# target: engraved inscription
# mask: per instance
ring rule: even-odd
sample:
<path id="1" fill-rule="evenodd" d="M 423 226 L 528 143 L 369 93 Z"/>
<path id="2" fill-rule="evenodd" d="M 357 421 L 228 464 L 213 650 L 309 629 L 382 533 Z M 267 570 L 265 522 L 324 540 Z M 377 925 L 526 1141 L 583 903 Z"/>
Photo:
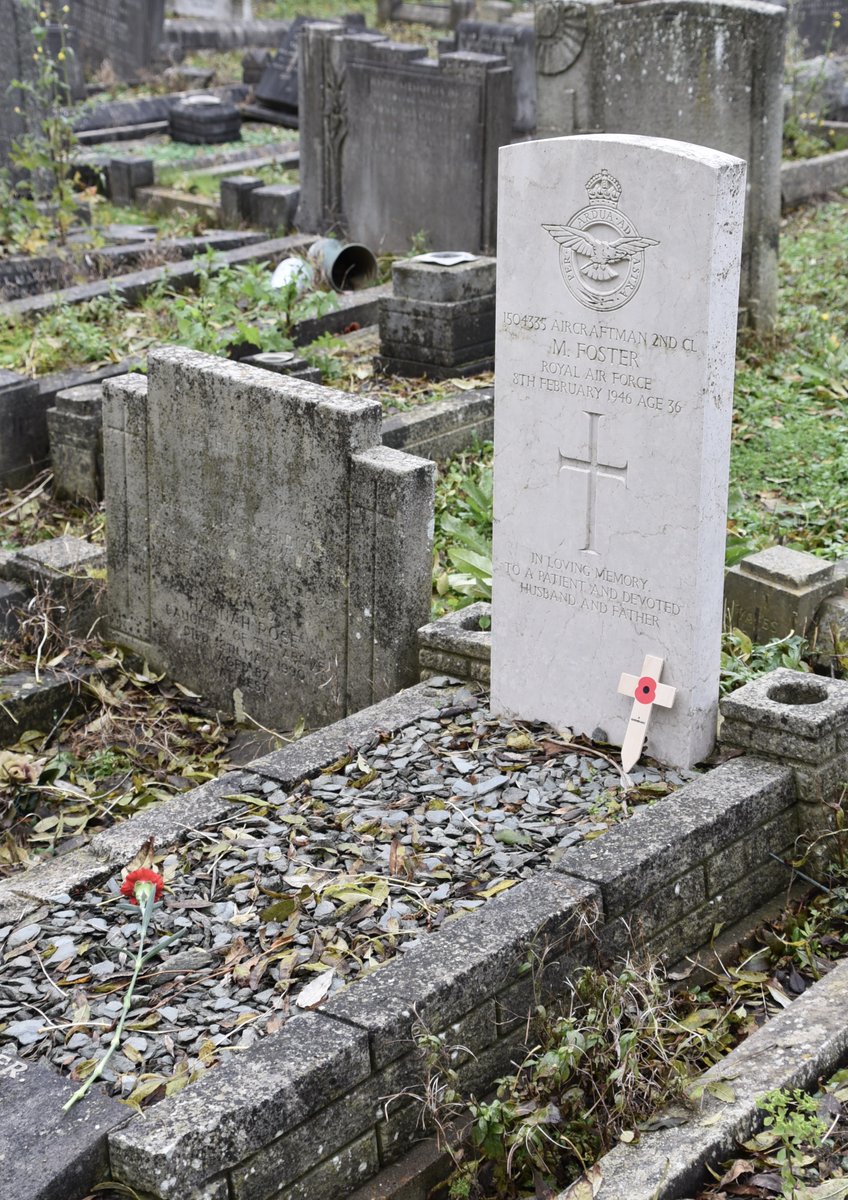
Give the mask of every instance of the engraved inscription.
<path id="1" fill-rule="evenodd" d="M 585 460 L 567 456 L 559 451 L 560 466 L 558 471 L 573 470 L 586 474 L 587 482 L 586 514 L 585 521 L 585 544 L 581 547 L 582 551 L 592 554 L 598 554 L 594 547 L 597 482 L 600 477 L 610 478 L 626 484 L 627 472 L 627 464 L 621 467 L 599 462 L 598 455 L 598 430 L 602 414 L 588 411 L 584 414 L 589 417 L 590 423 L 589 446 L 589 459 Z"/>
<path id="2" fill-rule="evenodd" d="M 577 611 L 596 613 L 615 622 L 626 621 L 637 626 L 659 629 L 670 619 L 676 621 L 685 611 L 678 601 L 656 594 L 648 577 L 617 570 L 585 560 L 567 559 L 552 554 L 531 550 L 527 562 L 501 562 L 498 570 L 518 586 L 522 596 L 568 607 Z"/>

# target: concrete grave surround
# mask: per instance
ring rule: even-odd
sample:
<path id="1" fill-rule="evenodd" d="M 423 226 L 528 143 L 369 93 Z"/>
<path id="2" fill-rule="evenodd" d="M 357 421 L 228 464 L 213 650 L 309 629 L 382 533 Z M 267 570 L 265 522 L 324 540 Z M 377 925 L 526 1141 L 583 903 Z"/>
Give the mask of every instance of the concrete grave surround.
<path id="1" fill-rule="evenodd" d="M 614 4 L 609 0 L 590 0 L 582 5 L 546 0 L 536 6 L 538 136 L 543 137 L 595 131 L 668 137 L 712 147 L 748 162 L 748 192 L 739 298 L 751 325 L 769 328 L 776 316 L 783 105 L 782 85 L 786 12 L 780 6 L 753 0 L 677 0 L 672 10 L 664 0 Z"/>
<path id="2" fill-rule="evenodd" d="M 219 706 L 244 710 L 263 724 L 286 729 L 303 716 L 309 724 L 324 724 L 392 693 L 416 678 L 416 631 L 429 614 L 434 464 L 380 445 L 380 404 L 289 377 L 171 346 L 150 353 L 148 380 L 131 375 L 104 386 L 104 431 L 110 623 L 113 636 Z"/>
<path id="3" fill-rule="evenodd" d="M 674 708 L 653 713 L 646 751 L 665 762 L 688 767 L 710 752 L 716 730 L 726 508 L 740 240 L 745 178 L 744 163 L 715 151 L 660 139 L 595 135 L 514 145 L 501 152 L 496 362 L 492 710 L 590 734 L 599 728 L 620 746 L 633 700 L 616 693 L 621 672 L 639 673 L 646 653 L 665 659 L 662 681 L 678 689 Z M 607 249 L 619 239 L 627 239 L 617 258 Z"/>

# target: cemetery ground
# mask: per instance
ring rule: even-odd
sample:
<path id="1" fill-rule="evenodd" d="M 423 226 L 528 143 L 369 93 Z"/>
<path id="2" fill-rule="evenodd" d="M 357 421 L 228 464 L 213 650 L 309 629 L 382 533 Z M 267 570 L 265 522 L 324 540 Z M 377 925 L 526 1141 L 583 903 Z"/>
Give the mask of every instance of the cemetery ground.
<path id="1" fill-rule="evenodd" d="M 173 971 L 194 970 L 206 985 L 198 992 L 166 972 L 138 1012 L 108 1080 L 113 1093 L 145 1109 L 278 1028 L 299 998 L 334 988 L 441 925 L 448 914 L 482 905 L 555 857 L 563 842 L 590 840 L 684 781 L 682 776 L 647 768 L 626 795 L 602 747 L 563 744 L 550 730 L 493 723 L 476 688 L 462 689 L 441 715 L 436 707 L 400 735 L 374 739 L 330 765 L 279 808 L 280 792 L 244 781 L 231 817 L 158 861 L 176 901 L 156 922 L 157 937 L 182 932 Z M 5 650 L 5 670 L 76 671 L 91 665 L 91 708 L 10 740 L 2 758 L 4 821 L 0 871 L 13 874 L 35 858 L 70 853 L 88 835 L 260 753 L 247 734 L 132 658 L 93 640 L 69 641 L 61 632 L 61 615 L 35 603 Z M 453 1194 L 523 1195 L 542 1173 L 564 1184 L 619 1137 L 635 1139 L 656 1108 L 682 1095 L 675 1063 L 702 1070 L 813 980 L 842 943 L 842 877 L 835 877 L 832 918 L 796 901 L 762 946 L 710 987 L 685 983 L 675 996 L 656 973 L 586 977 L 571 1014 L 550 1018 L 546 1045 L 572 1065 L 586 1015 L 605 997 L 624 1040 L 656 1018 L 656 1039 L 643 1039 L 634 1076 L 645 1081 L 601 1137 L 602 1120 L 567 1127 L 580 1152 L 566 1164 L 561 1148 L 539 1135 L 547 1104 L 566 1109 L 568 1098 L 549 1091 L 551 1061 L 542 1054 L 528 1061 L 514 1091 L 473 1109 L 473 1148 L 459 1161 Z M 738 348 L 728 558 L 779 541 L 832 559 L 844 556 L 845 496 L 846 327 L 839 282 L 848 267 L 844 197 L 794 213 L 783 227 L 781 321 L 773 338 L 741 337 Z M 117 918 L 115 885 L 86 896 L 87 917 L 61 910 L 27 933 L 15 955 L 38 1014 L 25 1015 L 15 1033 L 19 1050 L 34 1047 L 77 1080 L 90 1071 L 101 1024 L 112 1020 L 127 978 L 113 960 L 127 959 L 138 925 Z M 487 595 L 490 579 L 490 448 L 445 463 L 440 475 L 433 612 Z M 220 317 L 209 320 L 209 295 L 185 296 L 184 323 L 118 337 L 147 320 L 140 309 L 104 305 L 105 337 L 93 317 L 62 309 L 28 332 L 37 353 L 56 355 L 45 366 L 137 352 L 159 338 L 199 336 L 208 349 L 209 326 L 220 325 L 218 350 L 232 325 L 232 294 L 253 279 L 258 309 L 271 302 L 258 269 L 221 280 Z M 103 541 L 100 511 L 54 501 L 45 477 L 0 500 L 0 545 L 10 549 L 67 533 Z M 386 389 L 357 337 L 324 341 L 308 354 L 345 387 L 382 397 Z M 725 639 L 724 686 L 728 689 L 777 664 L 801 665 L 801 639 L 759 647 L 729 629 Z M 471 752 L 483 766 L 473 777 L 496 781 L 465 801 L 443 799 L 420 771 L 430 755 L 451 764 L 461 784 Z M 457 1116 L 460 1103 L 450 1055 L 421 1031 L 422 1049 L 429 1054 L 435 1120 Z M 757 1176 L 780 1174 L 779 1149 L 762 1140 L 751 1172 L 732 1166 L 751 1195 L 775 1194 Z M 392 381 L 393 404 L 424 403 L 441 389 L 418 381 Z M 226 929 L 256 888 L 259 910 L 232 942 Z M 580 1075 L 603 1078 L 602 1038 L 581 1057 Z M 837 1153 L 824 1141 L 827 1155 L 805 1165 L 809 1182 L 833 1172 Z M 75 974 L 92 944 L 102 941 L 96 978 Z M 426 833 L 410 850 L 394 835 L 409 822 Z M 448 868 L 438 833 L 461 830 Z M 290 857 L 290 893 L 280 894 L 278 857 Z M 34 1032 L 45 1023 L 74 1026 L 51 1041 Z M 535 825 L 521 800 L 537 785 Z M 411 797 L 411 807 L 388 802 L 401 784 Z M 327 869 L 320 893 L 311 891 L 316 863 Z M 203 947 L 227 942 L 221 966 Z M 264 743 L 279 746 L 304 732 L 295 728 Z M 786 1153 L 810 1156 L 799 1132 Z M 498 790 L 506 770 L 517 796 Z M 569 799 L 547 803 L 548 785 Z M 20 967 L 22 953 L 46 969 Z M 670 1033 L 660 1033 L 660 1013 L 668 1015 Z"/>

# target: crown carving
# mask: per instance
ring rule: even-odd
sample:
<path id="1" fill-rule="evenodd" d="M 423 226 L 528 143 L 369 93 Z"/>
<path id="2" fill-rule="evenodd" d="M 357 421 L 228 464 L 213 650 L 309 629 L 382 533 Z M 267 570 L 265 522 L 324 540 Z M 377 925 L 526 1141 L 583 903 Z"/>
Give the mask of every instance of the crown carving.
<path id="1" fill-rule="evenodd" d="M 606 202 L 617 206 L 622 190 L 621 184 L 604 168 L 588 180 L 586 187 L 590 200 L 594 202 Z"/>

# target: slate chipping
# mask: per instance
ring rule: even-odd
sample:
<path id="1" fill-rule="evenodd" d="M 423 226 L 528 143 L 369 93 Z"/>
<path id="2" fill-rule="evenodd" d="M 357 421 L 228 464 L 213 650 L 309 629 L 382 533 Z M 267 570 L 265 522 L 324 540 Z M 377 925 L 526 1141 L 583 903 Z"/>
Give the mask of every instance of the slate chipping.
<path id="1" fill-rule="evenodd" d="M 382 737 L 364 719 L 343 724 L 358 739 L 338 747 L 339 759 L 323 772 L 315 771 L 315 756 L 327 763 L 327 734 L 318 734 L 299 759 L 315 773 L 294 787 L 269 777 L 288 752 L 256 761 L 253 772 L 238 773 L 195 792 L 196 804 L 182 796 L 181 843 L 160 860 L 170 891 L 154 918 L 154 935 L 182 934 L 144 971 L 130 1016 L 125 1043 L 104 1073 L 113 1095 L 131 1096 L 143 1075 L 159 1078 L 144 1105 L 159 1098 L 173 1078 L 202 1074 L 284 1027 L 305 984 L 324 975 L 331 997 L 352 979 L 387 959 L 428 942 L 426 935 L 444 927 L 445 946 L 462 946 L 464 926 L 446 919 L 491 903 L 505 914 L 522 906 L 509 892 L 518 885 L 530 896 L 573 889 L 573 883 L 542 874 L 572 843 L 601 834 L 614 815 L 619 776 L 593 749 L 580 754 L 556 746 L 554 732 L 540 727 L 516 728 L 492 718 L 482 698 L 463 688 L 451 692 L 448 707 L 418 708 L 418 720 Z M 153 809 L 125 825 L 98 835 L 77 872 L 82 896 L 57 893 L 60 863 L 49 867 L 47 883 L 30 891 L 49 902 L 35 921 L 25 914 L 2 931 L 0 974 L 0 1044 L 9 1042 L 29 1060 L 45 1060 L 66 1074 L 104 1053 L 132 965 L 138 930 L 138 911 L 119 899 L 119 868 L 147 837 L 169 828 Z M 660 771 L 640 767 L 638 779 L 655 793 L 666 790 Z M 28 924 L 38 926 L 10 950 L 8 940 Z M 465 953 L 469 963 L 487 953 L 476 941 Z M 457 991 L 455 1017 L 474 1005 Z M 461 969 L 462 949 L 444 952 Z M 682 774 L 667 772 L 670 787 L 684 783 Z M 86 873 L 104 880 L 103 886 L 86 886 Z M 388 703 L 402 722 L 403 703 Z M 510 749 L 508 737 L 520 744 L 536 749 Z M 415 693 L 437 695 L 433 685 Z"/>

